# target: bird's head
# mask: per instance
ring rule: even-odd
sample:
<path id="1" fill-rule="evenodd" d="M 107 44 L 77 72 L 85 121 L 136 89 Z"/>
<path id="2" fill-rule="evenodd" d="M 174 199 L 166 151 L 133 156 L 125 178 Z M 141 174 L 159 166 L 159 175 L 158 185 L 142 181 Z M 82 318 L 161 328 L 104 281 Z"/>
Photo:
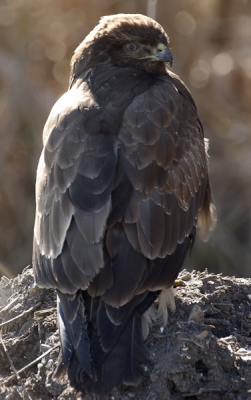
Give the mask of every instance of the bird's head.
<path id="1" fill-rule="evenodd" d="M 168 47 L 169 38 L 163 28 L 157 22 L 150 18 L 139 14 L 119 14 L 110 16 L 102 17 L 99 24 L 90 33 L 78 47 L 75 52 L 72 61 L 72 68 L 75 68 L 75 74 L 84 69 L 103 64 L 115 65 L 119 67 L 134 67 L 150 73 L 157 74 L 165 73 L 168 65 L 172 66 L 172 54 Z"/>

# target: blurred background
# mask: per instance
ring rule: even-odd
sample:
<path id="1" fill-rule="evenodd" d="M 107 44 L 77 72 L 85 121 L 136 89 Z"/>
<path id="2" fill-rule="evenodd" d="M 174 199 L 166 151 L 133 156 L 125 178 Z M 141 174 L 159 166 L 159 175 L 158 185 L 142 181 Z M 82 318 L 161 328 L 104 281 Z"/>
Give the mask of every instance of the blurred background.
<path id="1" fill-rule="evenodd" d="M 164 27 L 170 37 L 174 60 L 173 71 L 180 75 L 191 91 L 196 102 L 206 135 L 210 140 L 210 173 L 218 217 L 218 224 L 209 241 L 205 244 L 198 239 L 192 256 L 185 261 L 188 269 L 201 269 L 208 268 L 209 272 L 221 272 L 225 275 L 251 277 L 251 59 L 251 1 L 247 0 L 112 0 L 2 0 L 0 7 L 0 218 L 0 274 L 13 277 L 31 262 L 34 214 L 35 210 L 34 191 L 36 169 L 42 146 L 42 129 L 52 105 L 67 88 L 69 75 L 69 64 L 73 51 L 86 35 L 98 22 L 102 15 L 121 13 L 141 13 L 153 17 Z"/>

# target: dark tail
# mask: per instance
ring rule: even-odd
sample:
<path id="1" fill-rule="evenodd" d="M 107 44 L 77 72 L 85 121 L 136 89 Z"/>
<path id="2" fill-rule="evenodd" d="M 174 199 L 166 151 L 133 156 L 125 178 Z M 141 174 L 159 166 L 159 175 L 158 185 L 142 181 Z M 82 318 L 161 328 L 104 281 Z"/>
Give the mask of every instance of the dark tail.
<path id="1" fill-rule="evenodd" d="M 58 322 L 60 335 L 61 347 L 60 357 L 57 369 L 55 373 L 55 377 L 59 377 L 66 370 L 70 371 L 71 367 L 73 363 L 78 365 L 80 369 L 86 373 L 90 378 L 93 375 L 91 365 L 90 343 L 84 303 L 80 291 L 74 296 L 64 294 L 58 291 L 57 293 L 58 305 Z"/>
<path id="2" fill-rule="evenodd" d="M 123 383 L 127 385 L 137 385 L 142 379 L 144 372 L 143 366 L 147 360 L 143 344 L 141 322 L 141 317 L 157 297 L 159 292 L 147 292 L 135 297 L 125 305 L 118 309 L 107 305 L 100 297 L 93 299 L 85 292 L 79 291 L 74 300 L 67 295 L 58 292 L 58 311 L 61 346 L 60 358 L 55 376 L 59 377 L 62 371 L 67 371 L 72 386 L 78 389 L 85 390 L 90 393 L 103 396 L 107 394 L 115 387 Z"/>

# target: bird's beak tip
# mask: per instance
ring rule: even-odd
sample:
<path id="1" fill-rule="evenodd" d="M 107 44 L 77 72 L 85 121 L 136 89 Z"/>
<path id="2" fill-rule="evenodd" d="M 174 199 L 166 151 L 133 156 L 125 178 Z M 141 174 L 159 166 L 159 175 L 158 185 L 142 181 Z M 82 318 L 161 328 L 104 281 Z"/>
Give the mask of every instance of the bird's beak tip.
<path id="1" fill-rule="evenodd" d="M 166 47 L 164 48 L 157 54 L 157 58 L 161 60 L 161 61 L 168 62 L 170 66 L 171 67 L 172 67 L 173 61 L 173 59 L 171 51 Z"/>

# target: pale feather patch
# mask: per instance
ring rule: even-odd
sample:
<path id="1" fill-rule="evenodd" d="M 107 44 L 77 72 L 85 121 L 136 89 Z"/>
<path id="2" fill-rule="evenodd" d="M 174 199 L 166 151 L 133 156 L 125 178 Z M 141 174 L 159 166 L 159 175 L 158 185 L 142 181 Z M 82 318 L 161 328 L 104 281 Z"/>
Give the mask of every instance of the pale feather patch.
<path id="1" fill-rule="evenodd" d="M 173 286 L 168 288 L 163 289 L 158 297 L 157 302 L 158 300 L 158 305 L 157 310 L 154 303 L 142 316 L 142 336 L 144 341 L 149 333 L 149 331 L 152 325 L 159 324 L 166 326 L 168 321 L 168 309 L 173 312 L 174 312 L 176 308 L 175 303 L 175 295 Z"/>
<path id="2" fill-rule="evenodd" d="M 209 188 L 207 188 L 205 195 L 204 203 L 198 214 L 198 220 L 197 225 L 201 239 L 204 241 L 207 241 L 209 237 L 210 233 L 215 227 L 217 220 L 216 209 L 214 205 L 211 193 L 210 186 L 209 184 Z M 205 138 L 204 140 L 204 144 L 206 156 L 207 161 L 209 157 L 208 153 L 209 147 L 209 139 Z"/>
<path id="3" fill-rule="evenodd" d="M 176 308 L 175 303 L 175 296 L 174 289 L 175 288 L 171 287 L 166 289 L 162 290 L 158 298 L 158 300 L 157 321 L 165 326 L 167 326 L 166 325 L 168 321 L 168 309 L 173 312 L 174 312 Z"/>
<path id="4" fill-rule="evenodd" d="M 143 341 L 144 340 L 148 337 L 150 329 L 154 323 L 156 316 L 156 310 L 153 304 L 142 316 L 141 318 L 142 334 Z"/>
<path id="5" fill-rule="evenodd" d="M 204 138 L 204 145 L 207 158 L 209 158 L 208 152 L 209 150 L 209 139 L 208 138 Z"/>
<path id="6" fill-rule="evenodd" d="M 216 224 L 217 220 L 216 211 L 215 207 L 213 203 L 212 202 L 209 206 L 209 210 L 205 210 L 204 208 L 201 209 L 198 215 L 198 219 L 197 228 L 198 226 L 200 236 L 203 241 L 207 241 L 209 237 L 210 233 L 214 228 Z"/>

